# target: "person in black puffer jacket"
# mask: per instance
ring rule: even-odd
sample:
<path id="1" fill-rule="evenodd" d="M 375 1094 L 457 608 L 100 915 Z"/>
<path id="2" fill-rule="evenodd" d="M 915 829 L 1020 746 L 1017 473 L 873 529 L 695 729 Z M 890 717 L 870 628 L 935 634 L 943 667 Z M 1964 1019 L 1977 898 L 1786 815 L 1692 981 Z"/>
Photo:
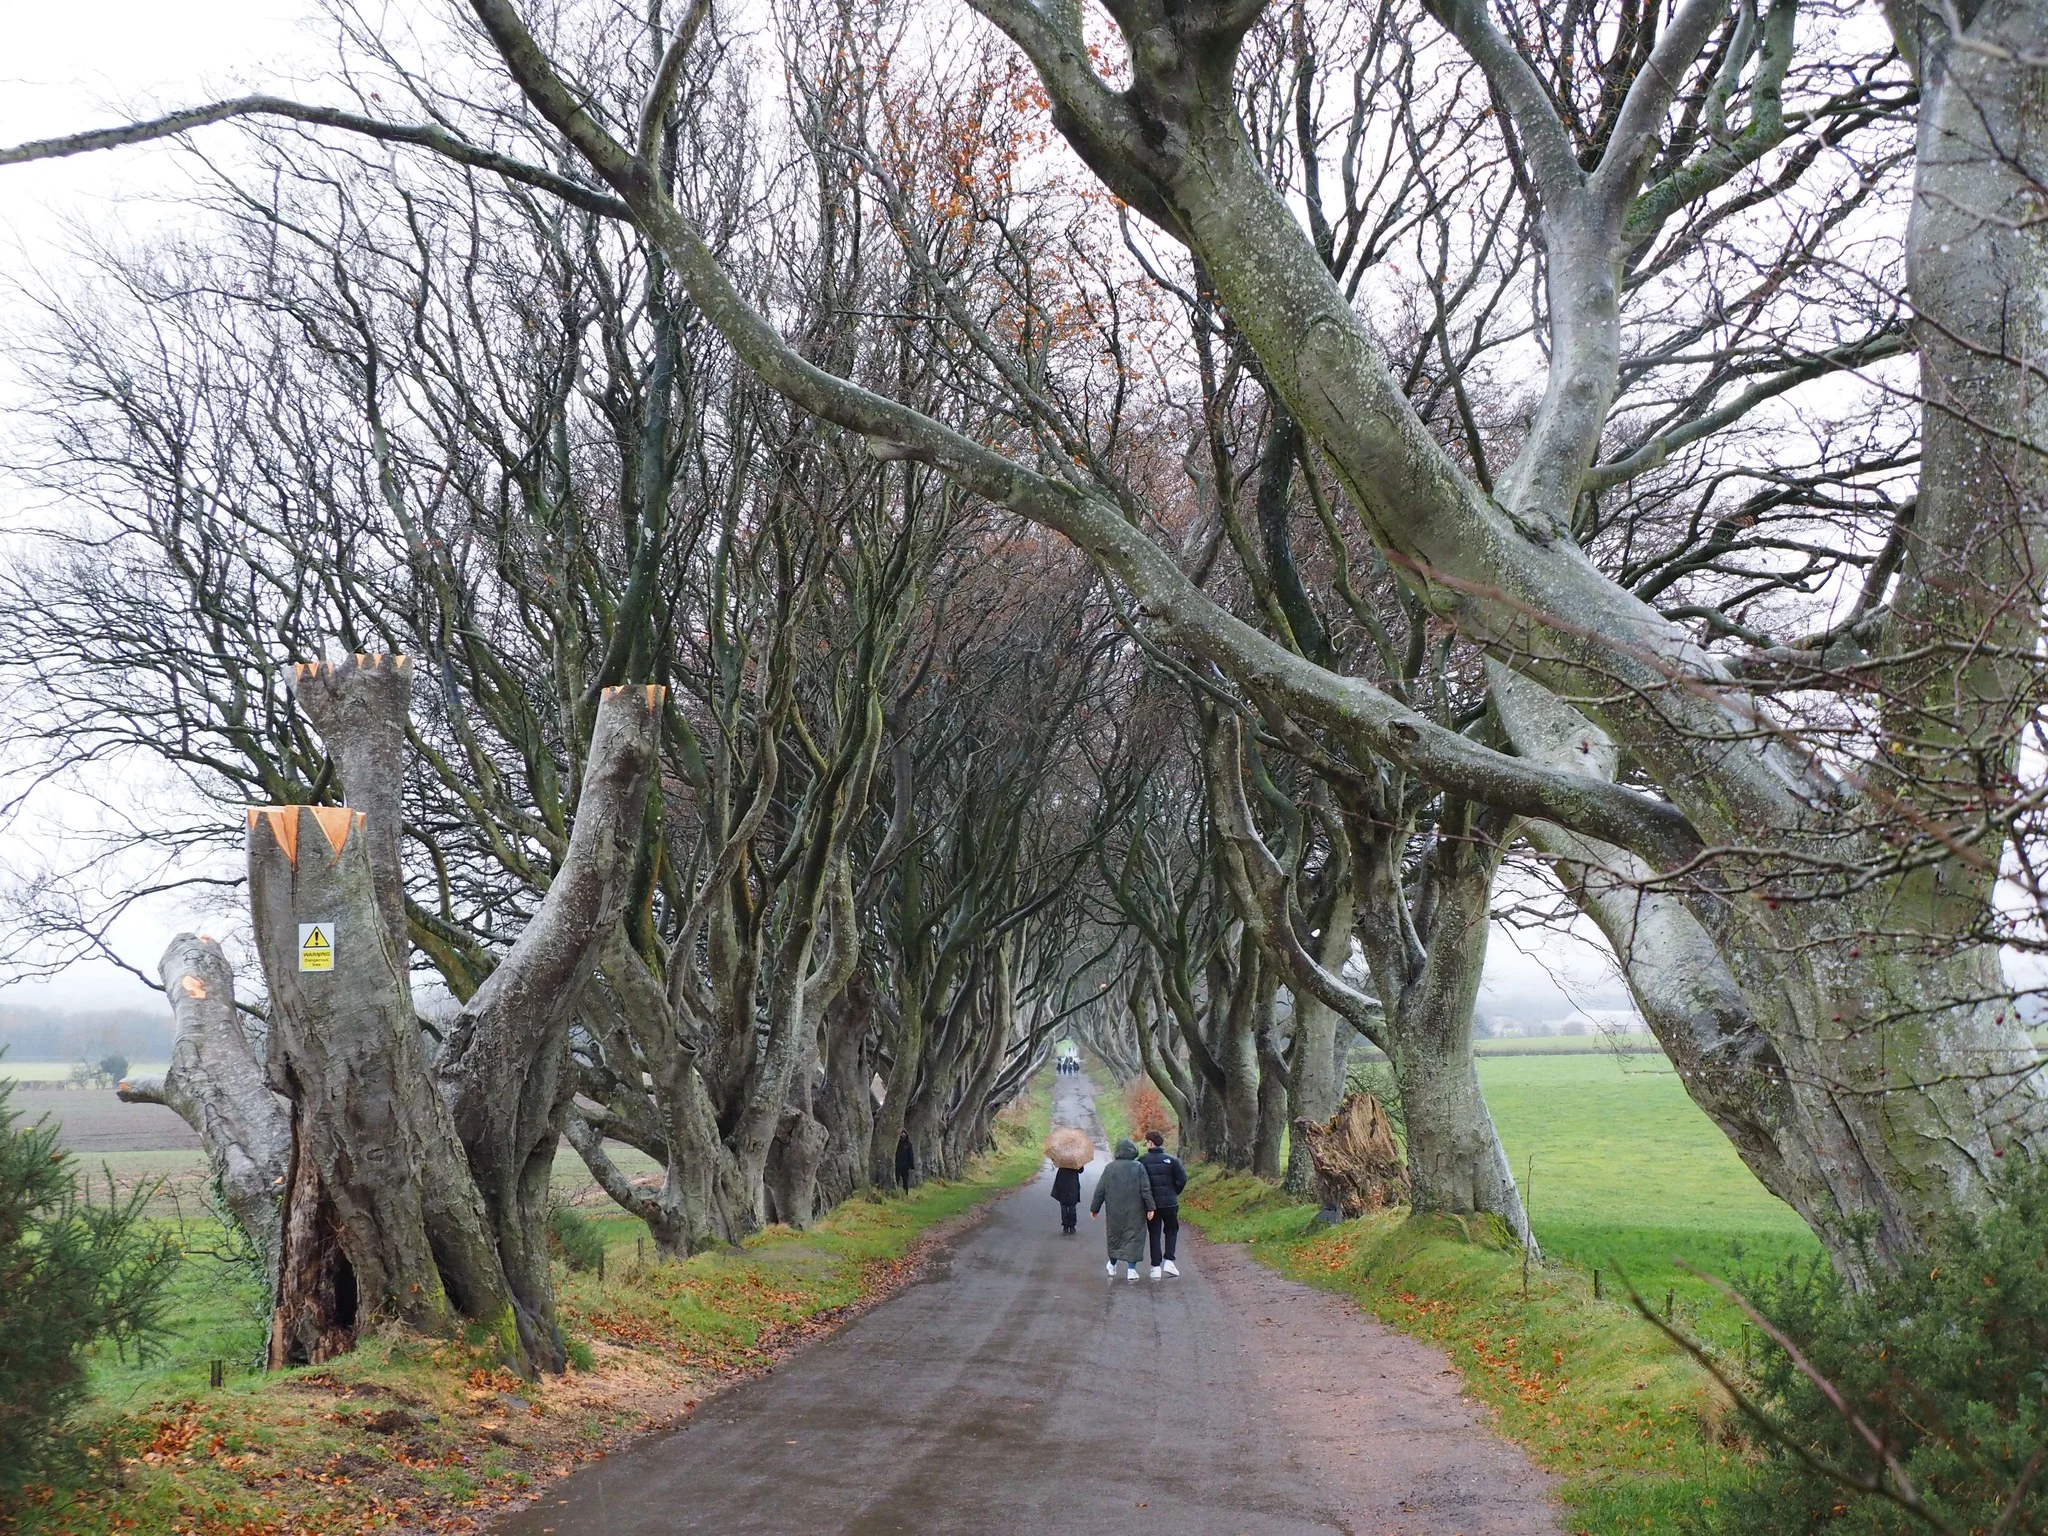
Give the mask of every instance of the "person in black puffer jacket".
<path id="1" fill-rule="evenodd" d="M 1159 1278 L 1162 1272 L 1176 1276 L 1180 1274 L 1175 1259 L 1178 1228 L 1178 1199 L 1186 1184 L 1186 1169 L 1180 1159 L 1164 1150 L 1164 1134 L 1156 1130 L 1147 1133 L 1148 1148 L 1141 1159 L 1150 1180 L 1155 1210 L 1147 1222 L 1152 1278 Z"/>
<path id="2" fill-rule="evenodd" d="M 911 1189 L 916 1169 L 916 1153 L 907 1128 L 899 1130 L 899 1137 L 895 1153 L 894 1165 L 897 1183 L 906 1196 Z"/>

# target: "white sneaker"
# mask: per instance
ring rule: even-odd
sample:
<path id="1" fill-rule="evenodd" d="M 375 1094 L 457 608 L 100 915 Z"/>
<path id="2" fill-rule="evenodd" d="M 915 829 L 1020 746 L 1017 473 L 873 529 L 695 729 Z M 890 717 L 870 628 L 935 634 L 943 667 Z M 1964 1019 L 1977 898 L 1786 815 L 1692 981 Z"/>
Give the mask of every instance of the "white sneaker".
<path id="1" fill-rule="evenodd" d="M 1149 1276 L 1152 1280 L 1156 1281 L 1162 1278 L 1162 1268 L 1155 1266 L 1149 1270 Z"/>
<path id="2" fill-rule="evenodd" d="M 1138 1267 L 1135 1265 L 1126 1265 L 1126 1280 L 1133 1283 L 1137 1282 L 1139 1278 Z"/>
<path id="3" fill-rule="evenodd" d="M 1163 1268 L 1166 1274 L 1173 1276 L 1178 1277 L 1180 1273 L 1175 1262 L 1170 1259 L 1163 1261 Z"/>
<path id="4" fill-rule="evenodd" d="M 1106 1263 L 1106 1269 L 1108 1277 L 1112 1281 L 1116 1278 L 1117 1268 L 1116 1261 L 1111 1260 Z"/>

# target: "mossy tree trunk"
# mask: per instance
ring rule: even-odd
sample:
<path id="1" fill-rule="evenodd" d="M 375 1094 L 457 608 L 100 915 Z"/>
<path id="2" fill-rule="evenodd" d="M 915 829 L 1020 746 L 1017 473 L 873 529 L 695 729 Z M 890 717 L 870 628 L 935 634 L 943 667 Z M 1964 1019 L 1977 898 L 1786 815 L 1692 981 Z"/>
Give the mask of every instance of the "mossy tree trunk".
<path id="1" fill-rule="evenodd" d="M 567 1360 L 556 1320 L 544 1221 L 554 1160 L 574 1083 L 569 1054 L 570 1029 L 606 938 L 618 925 L 642 837 L 645 806 L 656 763 L 664 689 L 645 686 L 606 689 L 597 710 L 569 844 L 541 905 L 506 956 L 457 1016 L 437 1065 L 437 1077 L 486 1209 L 515 1307 L 524 1354 L 544 1369 L 561 1370 Z"/>
<path id="2" fill-rule="evenodd" d="M 378 911 L 377 888 L 359 814 L 345 808 L 290 806 L 249 813 L 249 877 L 255 935 L 270 993 L 269 1067 L 272 1080 L 293 1104 L 293 1148 L 283 1216 L 284 1241 L 269 1353 L 273 1367 L 318 1362 L 351 1347 L 361 1326 L 388 1319 L 424 1332 L 451 1333 L 460 1318 L 480 1322 L 496 1336 L 508 1361 L 521 1358 L 511 1299 L 484 1208 L 450 1115 L 430 1076 L 405 970 Z M 326 970 L 301 970 L 301 925 L 317 925 L 328 942 Z"/>

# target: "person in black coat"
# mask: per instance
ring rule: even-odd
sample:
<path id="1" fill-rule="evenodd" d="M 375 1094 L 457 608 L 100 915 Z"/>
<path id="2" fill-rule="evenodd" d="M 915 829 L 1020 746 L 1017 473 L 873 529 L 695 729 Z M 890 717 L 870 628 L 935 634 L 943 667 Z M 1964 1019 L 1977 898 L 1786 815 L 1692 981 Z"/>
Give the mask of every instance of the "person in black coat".
<path id="1" fill-rule="evenodd" d="M 1141 1159 L 1150 1180 L 1154 1209 L 1147 1222 L 1152 1278 L 1158 1278 L 1162 1272 L 1176 1277 L 1180 1273 L 1175 1260 L 1178 1226 L 1178 1198 L 1186 1183 L 1186 1170 L 1180 1159 L 1165 1151 L 1163 1133 L 1155 1130 L 1147 1133 L 1148 1147 Z"/>
<path id="2" fill-rule="evenodd" d="M 902 1191 L 907 1194 L 911 1187 L 916 1167 L 916 1155 L 907 1128 L 900 1130 L 895 1153 L 895 1168 L 896 1180 Z"/>
<path id="3" fill-rule="evenodd" d="M 1077 1231 L 1077 1215 L 1081 1194 L 1080 1170 L 1062 1167 L 1056 1170 L 1051 1193 L 1060 1206 L 1063 1233 L 1070 1236 Z"/>

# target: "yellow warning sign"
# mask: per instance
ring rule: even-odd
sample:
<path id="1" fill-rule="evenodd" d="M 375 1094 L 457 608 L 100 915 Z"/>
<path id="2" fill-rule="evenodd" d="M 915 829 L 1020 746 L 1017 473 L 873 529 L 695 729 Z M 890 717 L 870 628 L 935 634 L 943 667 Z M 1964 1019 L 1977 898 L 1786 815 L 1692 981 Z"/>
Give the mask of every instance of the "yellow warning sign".
<path id="1" fill-rule="evenodd" d="M 334 968 L 335 924 L 330 923 L 308 923 L 299 925 L 299 968 L 301 972 L 330 971 Z"/>

